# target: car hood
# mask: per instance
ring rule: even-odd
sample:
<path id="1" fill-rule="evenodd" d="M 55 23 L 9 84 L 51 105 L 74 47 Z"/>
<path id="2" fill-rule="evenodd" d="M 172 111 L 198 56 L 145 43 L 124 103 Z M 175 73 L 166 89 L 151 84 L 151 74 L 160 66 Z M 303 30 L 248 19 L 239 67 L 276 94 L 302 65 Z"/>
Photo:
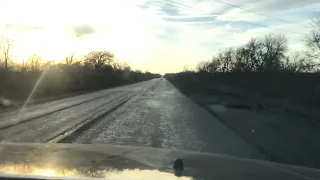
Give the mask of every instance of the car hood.
<path id="1" fill-rule="evenodd" d="M 320 170 L 255 160 L 243 159 L 231 156 L 205 153 L 145 147 L 106 145 L 97 145 L 93 144 L 89 145 L 77 144 L 48 144 L 0 143 L 0 172 L 2 176 L 13 177 L 22 177 L 43 178 L 44 175 L 46 179 L 55 178 L 53 179 L 71 177 L 83 178 L 124 179 L 177 179 L 176 173 L 173 168 L 174 161 L 179 158 L 183 160 L 184 166 L 180 179 L 208 179 L 241 180 L 267 180 L 271 179 L 276 180 L 284 180 L 288 179 L 293 180 L 306 180 L 320 179 Z"/>

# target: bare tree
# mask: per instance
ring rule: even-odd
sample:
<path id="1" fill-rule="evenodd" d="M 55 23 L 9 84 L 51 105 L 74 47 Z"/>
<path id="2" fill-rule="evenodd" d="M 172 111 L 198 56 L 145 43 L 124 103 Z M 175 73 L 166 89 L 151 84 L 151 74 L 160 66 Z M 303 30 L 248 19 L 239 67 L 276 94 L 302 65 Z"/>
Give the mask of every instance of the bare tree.
<path id="1" fill-rule="evenodd" d="M 252 70 L 248 67 L 250 66 L 249 64 L 248 51 L 244 48 L 238 48 L 237 50 L 236 48 L 235 55 L 235 60 L 234 64 L 233 71 L 240 72 L 250 71 Z"/>
<path id="2" fill-rule="evenodd" d="M 74 61 L 74 57 L 75 53 L 71 53 L 71 55 L 66 57 L 65 60 L 66 67 L 67 65 L 68 67 L 72 65 Z"/>
<path id="3" fill-rule="evenodd" d="M 2 38 L 1 41 L 0 48 L 2 51 L 3 58 L 2 67 L 3 65 L 5 69 L 8 69 L 8 64 L 10 60 L 11 56 L 11 51 L 13 44 L 13 40 L 5 38 Z"/>
<path id="4" fill-rule="evenodd" d="M 309 57 L 316 58 L 320 58 L 320 15 L 319 15 L 313 19 L 312 22 L 313 29 L 310 34 L 306 37 L 306 44 L 309 49 L 308 48 L 307 54 Z"/>
<path id="5" fill-rule="evenodd" d="M 245 50 L 243 52 L 245 56 L 245 62 L 250 70 L 255 72 L 260 71 L 263 69 L 263 60 L 262 56 L 263 52 L 263 44 L 260 39 L 254 38 L 252 38 L 244 47 Z"/>
<path id="6" fill-rule="evenodd" d="M 196 68 L 198 72 L 211 72 L 210 67 L 210 62 L 208 61 L 203 61 L 198 63 Z"/>
<path id="7" fill-rule="evenodd" d="M 26 63 L 29 70 L 34 71 L 41 71 L 44 67 L 44 63 L 42 57 L 38 55 L 33 55 L 27 59 Z"/>
<path id="8" fill-rule="evenodd" d="M 304 53 L 299 53 L 297 52 L 292 55 L 293 56 L 287 57 L 286 57 L 283 63 L 283 71 L 287 71 L 295 73 L 302 73 L 302 72 L 306 73 L 310 73 L 315 72 L 317 71 L 320 64 L 315 62 L 313 59 L 306 56 L 302 55 Z"/>
<path id="9" fill-rule="evenodd" d="M 221 64 L 220 63 L 219 59 L 217 57 L 213 57 L 211 61 L 204 61 L 199 63 L 196 68 L 198 72 L 211 72 L 209 73 L 219 72 L 221 68 L 220 67 Z"/>
<path id="10" fill-rule="evenodd" d="M 220 51 L 218 55 L 217 60 L 216 59 L 218 66 L 219 64 L 219 70 L 222 72 L 230 72 L 232 68 L 233 60 L 233 53 L 234 53 L 233 49 L 230 48 L 225 51 Z M 213 59 L 212 63 L 214 61 Z"/>
<path id="11" fill-rule="evenodd" d="M 85 65 L 94 69 L 100 69 L 105 65 L 107 65 L 112 66 L 112 65 L 114 62 L 114 54 L 108 51 L 92 51 L 92 52 L 85 56 L 84 61 Z"/>
<path id="12" fill-rule="evenodd" d="M 285 52 L 287 51 L 288 41 L 284 34 L 277 35 L 273 34 L 269 34 L 265 36 L 263 43 L 263 52 L 262 56 L 263 68 L 264 71 L 272 71 L 279 70 L 281 67 L 281 61 L 285 56 Z"/>
<path id="13" fill-rule="evenodd" d="M 252 38 L 249 42 L 242 47 L 236 49 L 233 54 L 233 64 L 232 71 L 241 72 L 254 72 L 261 71 L 262 68 L 263 70 L 263 61 L 262 57 L 263 47 L 262 42 L 260 39 Z"/>

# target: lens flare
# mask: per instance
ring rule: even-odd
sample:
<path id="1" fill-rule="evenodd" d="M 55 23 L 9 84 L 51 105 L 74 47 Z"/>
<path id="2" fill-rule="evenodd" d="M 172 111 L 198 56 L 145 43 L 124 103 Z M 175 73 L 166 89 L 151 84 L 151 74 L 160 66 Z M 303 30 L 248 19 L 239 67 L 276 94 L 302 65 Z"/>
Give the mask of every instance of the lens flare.
<path id="1" fill-rule="evenodd" d="M 23 105 L 18 115 L 19 117 L 21 113 L 23 113 L 30 100 L 31 100 L 36 90 L 41 82 L 43 78 L 47 72 L 47 70 L 46 70 L 43 72 L 42 73 L 36 83 L 31 92 L 27 98 L 27 99 Z"/>
<path id="2" fill-rule="evenodd" d="M 42 174 L 44 176 L 50 177 L 55 176 L 55 174 L 53 170 L 48 169 L 48 170 L 43 171 Z"/>

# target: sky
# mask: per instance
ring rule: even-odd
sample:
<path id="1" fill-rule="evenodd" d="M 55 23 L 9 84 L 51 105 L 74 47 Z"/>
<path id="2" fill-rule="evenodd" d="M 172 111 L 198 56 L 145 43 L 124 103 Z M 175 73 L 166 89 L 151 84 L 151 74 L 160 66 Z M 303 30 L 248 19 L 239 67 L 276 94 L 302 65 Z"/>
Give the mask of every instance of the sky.
<path id="1" fill-rule="evenodd" d="M 303 49 L 305 34 L 311 31 L 310 19 L 320 12 L 320 0 L 314 0 L 191 0 L 51 0 L 0 0 L 0 36 L 14 40 L 13 54 L 17 62 L 34 54 L 38 54 L 46 60 L 53 60 L 60 61 L 73 52 L 80 57 L 93 50 L 108 50 L 114 53 L 118 60 L 128 62 L 133 68 L 162 74 L 181 71 L 185 67 L 193 68 L 201 61 L 208 60 L 219 50 L 224 48 L 241 46 L 253 37 L 261 37 L 272 32 L 285 34 L 289 40 L 289 50 L 294 51 Z M 261 15 L 261 14 L 280 19 L 278 20 Z"/>

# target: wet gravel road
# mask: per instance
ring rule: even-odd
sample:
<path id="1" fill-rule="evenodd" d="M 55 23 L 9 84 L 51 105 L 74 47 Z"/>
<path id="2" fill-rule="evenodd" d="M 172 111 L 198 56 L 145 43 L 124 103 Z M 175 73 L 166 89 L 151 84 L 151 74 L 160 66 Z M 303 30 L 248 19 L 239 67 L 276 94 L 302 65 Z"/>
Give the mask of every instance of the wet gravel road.
<path id="1" fill-rule="evenodd" d="M 121 87 L 109 89 L 43 104 L 20 110 L 0 114 L 0 140 L 14 142 L 57 142 L 70 143 L 132 145 L 157 147 L 184 150 L 189 150 L 232 155 L 245 158 L 262 159 L 266 158 L 260 152 L 241 138 L 207 111 L 189 99 L 185 96 L 164 78 L 160 78 Z"/>

